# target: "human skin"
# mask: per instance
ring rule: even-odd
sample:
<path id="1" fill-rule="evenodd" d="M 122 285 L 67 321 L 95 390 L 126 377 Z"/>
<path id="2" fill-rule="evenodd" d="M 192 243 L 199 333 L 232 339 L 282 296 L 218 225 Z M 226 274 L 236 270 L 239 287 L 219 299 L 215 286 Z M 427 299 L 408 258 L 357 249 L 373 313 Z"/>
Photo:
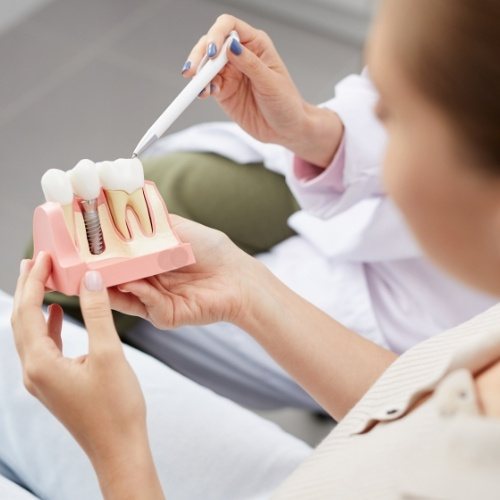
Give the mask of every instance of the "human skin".
<path id="1" fill-rule="evenodd" d="M 169 329 L 185 324 L 203 324 L 219 321 L 232 322 L 249 333 L 337 420 L 341 419 L 396 357 L 393 353 L 354 333 L 296 294 L 275 277 L 262 263 L 240 250 L 222 233 L 173 215 L 171 219 L 179 238 L 192 244 L 195 255 L 205 256 L 188 268 L 125 284 L 109 291 L 113 308 L 146 319 L 160 329 Z"/>
<path id="2" fill-rule="evenodd" d="M 22 261 L 14 301 L 12 324 L 17 349 L 22 363 L 24 382 L 29 392 L 43 403 L 67 428 L 88 456 L 96 472 L 103 495 L 106 499 L 131 499 L 142 498 L 161 499 L 163 496 L 149 446 L 146 425 L 146 406 L 137 378 L 125 358 L 122 345 L 114 326 L 107 293 L 98 275 L 90 273 L 87 285 L 82 283 L 80 294 L 81 307 L 89 339 L 89 354 L 74 359 L 63 357 L 61 333 L 63 321 L 62 308 L 58 305 L 50 305 L 48 319 L 44 317 L 41 307 L 45 290 L 45 284 L 51 272 L 51 260 L 48 254 L 40 252 L 35 262 L 28 260 Z"/>
<path id="3" fill-rule="evenodd" d="M 456 126 L 441 108 L 424 96 L 406 75 L 400 61 L 406 43 L 412 42 L 406 39 L 405 21 L 412 18 L 412 9 L 418 10 L 418 2 L 386 0 L 382 5 L 371 35 L 367 55 L 371 77 L 381 96 L 376 110 L 388 133 L 383 172 L 385 189 L 398 206 L 426 254 L 441 267 L 462 281 L 494 295 L 500 294 L 500 176 L 489 175 L 476 156 L 455 131 Z"/>
<path id="4" fill-rule="evenodd" d="M 234 30 L 238 32 L 241 42 L 241 53 L 236 54 L 228 48 L 227 53 L 229 62 L 203 94 L 205 98 L 209 96 L 211 88 L 215 89 L 212 94 L 225 113 L 251 135 L 260 141 L 283 145 L 305 160 L 323 168 L 330 164 L 341 140 L 343 133 L 343 124 L 335 112 L 315 106 L 305 101 L 299 93 L 273 43 L 267 34 L 228 14 L 220 15 L 213 25 L 194 47 L 188 57 L 190 68 L 182 73 L 187 78 L 194 76 L 197 68 L 209 45 L 213 43 L 217 49 L 221 47 L 227 35 Z"/>
<path id="5" fill-rule="evenodd" d="M 257 262 L 239 250 L 222 234 L 181 218 L 173 218 L 175 226 L 181 238 L 191 242 L 199 259 L 198 263 L 183 270 L 124 285 L 110 291 L 111 304 L 117 309 L 131 311 L 166 329 L 185 323 L 195 324 L 222 320 L 231 321 L 247 330 L 322 404 L 337 418 L 341 418 L 394 359 L 394 355 L 355 335 L 290 291 Z M 381 96 L 376 110 L 387 128 L 389 138 L 384 166 L 384 178 L 387 190 L 396 202 L 427 253 L 449 271 L 468 283 L 491 293 L 500 293 L 499 265 L 500 253 L 500 181 L 484 174 L 473 153 L 461 144 L 449 119 L 440 107 L 426 98 L 404 73 L 395 50 L 405 39 L 405 22 L 412 21 L 406 9 L 419 4 L 408 0 L 386 0 L 376 21 L 368 51 L 369 69 Z M 90 443 L 103 438 L 111 448 L 119 450 L 125 445 L 132 455 L 143 456 L 148 453 L 147 444 L 133 425 L 119 437 L 111 427 L 109 436 L 100 437 L 91 425 L 92 415 L 74 415 L 64 390 L 58 391 L 45 376 L 49 358 L 41 355 L 43 350 L 54 350 L 58 338 L 50 334 L 51 328 L 30 319 L 40 313 L 43 283 L 51 264 L 42 259 L 30 272 L 25 269 L 22 275 L 22 301 L 17 300 L 14 328 L 20 347 L 28 387 L 78 436 L 84 426 Z M 479 399 L 485 415 L 500 417 L 500 363 L 494 363 L 476 377 Z M 120 477 L 122 471 L 104 454 L 97 460 L 91 458 L 99 477 Z M 147 463 L 126 476 L 129 482 L 143 484 L 151 475 L 151 468 Z M 292 139 L 279 130 L 282 116 L 270 129 L 284 145 Z M 125 399 L 138 400 L 137 387 L 133 383 L 120 394 Z M 107 355 L 114 356 L 119 348 L 115 342 Z M 104 496 L 119 498 L 110 487 Z M 42 330 L 44 344 L 34 343 L 39 334 Z M 232 118 L 245 120 L 247 115 L 234 113 Z M 248 91 L 248 75 L 242 72 L 245 77 L 244 93 Z M 308 129 L 300 125 L 292 128 L 297 133 Z M 215 39 L 220 40 L 228 33 L 215 33 Z M 103 308 L 93 310 L 97 317 L 103 314 Z M 117 364 L 114 368 L 126 371 L 125 365 Z M 272 112 L 272 107 L 265 102 L 266 112 Z M 123 411 L 118 404 L 115 412 Z M 251 103 L 263 103 L 255 99 Z"/>

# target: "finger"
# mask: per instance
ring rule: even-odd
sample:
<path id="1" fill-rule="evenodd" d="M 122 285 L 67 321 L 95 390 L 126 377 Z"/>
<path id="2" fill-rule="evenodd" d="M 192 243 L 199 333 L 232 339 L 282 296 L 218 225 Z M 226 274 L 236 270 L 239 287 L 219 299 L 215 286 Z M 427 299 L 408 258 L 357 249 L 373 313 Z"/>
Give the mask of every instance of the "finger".
<path id="1" fill-rule="evenodd" d="M 136 297 L 143 305 L 149 316 L 159 307 L 161 307 L 164 303 L 164 297 L 155 287 L 145 280 L 140 280 L 120 285 L 120 289 Z"/>
<path id="2" fill-rule="evenodd" d="M 246 47 L 236 39 L 233 39 L 228 48 L 228 59 L 231 64 L 242 73 L 248 77 L 252 83 L 262 86 L 266 86 L 273 81 L 274 74 L 272 70 L 253 52 Z"/>
<path id="3" fill-rule="evenodd" d="M 46 321 L 41 309 L 44 296 L 45 283 L 51 271 L 51 261 L 48 254 L 40 252 L 37 257 L 34 263 L 30 261 L 24 262 L 21 267 L 21 275 L 18 281 L 18 287 L 16 291 L 16 302 L 12 317 L 12 324 L 15 340 L 17 350 L 22 360 L 24 360 L 28 352 L 35 351 L 40 344 L 40 339 L 47 337 L 47 328 Z"/>
<path id="4" fill-rule="evenodd" d="M 24 327 L 20 328 L 23 338 L 22 340 L 23 344 L 32 344 L 38 339 L 47 335 L 45 319 L 41 310 L 43 302 L 45 290 L 45 283 L 50 275 L 52 266 L 50 256 L 44 252 L 40 252 L 37 256 L 35 261 L 28 273 L 22 286 L 18 300 L 18 305 L 15 314 Z"/>
<path id="5" fill-rule="evenodd" d="M 63 321 L 64 314 L 63 310 L 61 306 L 57 304 L 51 304 L 48 308 L 49 315 L 47 324 L 49 337 L 53 340 L 59 351 L 62 351 L 62 340 L 61 336 Z"/>
<path id="6" fill-rule="evenodd" d="M 147 319 L 148 315 L 147 311 L 143 303 L 138 298 L 124 290 L 121 290 L 121 286 L 117 289 L 113 288 L 108 289 L 109 298 L 110 300 L 111 308 L 116 311 L 145 319 Z"/>
<path id="7" fill-rule="evenodd" d="M 225 40 L 232 30 L 237 30 L 240 40 L 243 44 L 252 42 L 259 37 L 260 31 L 256 29 L 247 23 L 233 16 L 226 14 L 219 16 L 206 35 L 202 36 L 192 50 L 184 64 L 182 74 L 186 77 L 193 77 L 201 60 L 206 54 L 210 57 L 216 57 Z"/>
<path id="8" fill-rule="evenodd" d="M 13 311 L 15 312 L 19 304 L 23 289 L 24 289 L 24 285 L 31 269 L 33 264 L 33 261 L 29 259 L 23 259 L 20 264 L 20 273 L 18 278 L 15 292 L 14 296 L 13 307 Z"/>
<path id="9" fill-rule="evenodd" d="M 210 96 L 210 85 L 208 85 L 199 93 L 198 98 L 199 99 L 205 99 Z"/>
<path id="10" fill-rule="evenodd" d="M 236 31 L 242 43 L 248 43 L 254 41 L 259 35 L 260 31 L 247 23 L 229 14 L 221 14 L 206 34 L 206 39 L 207 49 L 210 43 L 214 43 L 217 49 L 222 48 L 223 43 L 232 31 Z"/>
<path id="11" fill-rule="evenodd" d="M 20 273 L 17 282 L 13 303 L 13 308 L 11 318 L 12 329 L 13 331 L 16 348 L 21 360 L 24 358 L 24 352 L 21 332 L 23 332 L 19 324 L 22 316 L 19 312 L 19 308 L 24 285 L 32 265 L 32 261 L 28 259 L 23 259 L 20 264 Z"/>
<path id="12" fill-rule="evenodd" d="M 223 15 L 218 17 L 216 21 L 208 31 L 206 37 L 206 53 L 209 58 L 214 58 L 219 53 L 219 49 L 222 47 L 225 40 L 231 31 L 234 24 L 232 16 L 227 15 Z"/>
<path id="13" fill-rule="evenodd" d="M 182 75 L 185 77 L 190 77 L 194 76 L 199 65 L 206 52 L 207 43 L 206 42 L 206 37 L 204 34 L 193 48 L 190 53 L 183 67 Z"/>
<path id="14" fill-rule="evenodd" d="M 223 79 L 221 75 L 217 75 L 212 81 L 210 85 L 210 95 L 215 96 L 217 96 L 221 91 L 223 83 Z"/>
<path id="15" fill-rule="evenodd" d="M 108 294 L 103 282 L 102 275 L 97 271 L 88 271 L 85 275 L 80 288 L 80 305 L 84 321 L 89 337 L 89 350 L 91 355 L 95 353 L 123 352 L 121 344 L 114 325 Z"/>
<path id="16" fill-rule="evenodd" d="M 38 308 L 42 305 L 45 293 L 45 286 L 52 270 L 52 263 L 50 255 L 45 252 L 39 252 L 24 282 L 22 293 L 22 300 L 25 305 Z"/>

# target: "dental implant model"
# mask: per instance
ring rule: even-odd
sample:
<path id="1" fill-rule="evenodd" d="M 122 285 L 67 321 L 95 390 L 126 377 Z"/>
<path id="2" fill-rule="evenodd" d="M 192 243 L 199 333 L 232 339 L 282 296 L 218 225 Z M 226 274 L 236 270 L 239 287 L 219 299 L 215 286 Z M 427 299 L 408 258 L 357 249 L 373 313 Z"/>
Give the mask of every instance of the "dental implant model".
<path id="1" fill-rule="evenodd" d="M 52 256 L 52 273 L 46 285 L 50 289 L 70 295 L 78 295 L 82 278 L 87 270 L 99 270 L 107 287 L 156 275 L 188 265 L 195 262 L 191 247 L 188 243 L 183 243 L 172 228 L 166 206 L 154 183 L 145 180 L 141 162 L 136 158 L 95 163 L 90 160 L 82 160 L 69 172 L 53 169 L 48 170 L 42 177 L 42 188 L 47 202 L 35 208 L 33 227 L 34 241 L 34 255 L 44 250 Z"/>
<path id="2" fill-rule="evenodd" d="M 90 252 L 94 255 L 99 255 L 104 252 L 105 247 L 102 230 L 99 217 L 97 200 L 99 196 L 101 187 L 96 166 L 91 160 L 84 159 L 79 162 L 69 173 L 74 193 L 80 197 L 79 203 L 82 211 Z"/>

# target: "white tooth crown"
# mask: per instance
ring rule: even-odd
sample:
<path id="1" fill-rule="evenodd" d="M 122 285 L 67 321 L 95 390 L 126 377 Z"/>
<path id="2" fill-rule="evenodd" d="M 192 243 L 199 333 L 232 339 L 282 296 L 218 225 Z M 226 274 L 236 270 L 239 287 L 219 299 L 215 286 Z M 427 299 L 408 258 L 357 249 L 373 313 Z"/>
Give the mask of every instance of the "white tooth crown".
<path id="1" fill-rule="evenodd" d="M 70 178 L 66 172 L 58 169 L 48 169 L 42 177 L 41 182 L 43 192 L 47 201 L 53 202 L 57 202 L 64 206 L 72 204 L 73 200 L 73 190 Z"/>
<path id="2" fill-rule="evenodd" d="M 130 194 L 139 189 L 144 187 L 144 172 L 142 164 L 138 158 L 131 159 L 118 159 L 113 162 L 109 161 L 99 162 L 98 167 L 99 176 L 103 187 L 109 191 L 124 191 Z"/>
<path id="3" fill-rule="evenodd" d="M 101 186 L 98 173 L 98 170 L 95 163 L 88 159 L 84 159 L 79 161 L 75 167 L 71 170 L 69 172 L 74 193 L 76 194 L 85 200 L 93 200 L 98 198 Z"/>
<path id="4" fill-rule="evenodd" d="M 101 184 L 105 190 L 107 188 L 104 184 L 103 179 L 107 176 L 103 173 L 109 169 L 112 169 L 113 165 L 113 161 L 102 161 L 100 162 L 96 162 L 97 171 L 100 179 Z"/>

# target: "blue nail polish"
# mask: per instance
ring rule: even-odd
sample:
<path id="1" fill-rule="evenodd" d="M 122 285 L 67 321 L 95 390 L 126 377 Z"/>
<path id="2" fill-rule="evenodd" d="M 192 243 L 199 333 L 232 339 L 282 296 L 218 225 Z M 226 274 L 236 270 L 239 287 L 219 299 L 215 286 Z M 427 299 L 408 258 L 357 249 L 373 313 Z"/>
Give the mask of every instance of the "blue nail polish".
<path id="1" fill-rule="evenodd" d="M 187 71 L 191 68 L 191 61 L 187 60 L 184 64 L 182 68 L 181 74 L 186 72 Z"/>
<path id="2" fill-rule="evenodd" d="M 231 52 L 236 55 L 240 55 L 241 54 L 243 49 L 242 46 L 239 41 L 235 38 L 233 38 L 232 42 L 231 40 L 230 48 Z"/>
<path id="3" fill-rule="evenodd" d="M 216 43 L 211 42 L 208 46 L 207 51 L 207 56 L 211 58 L 215 56 L 217 52 L 217 48 L 215 44 Z"/>

